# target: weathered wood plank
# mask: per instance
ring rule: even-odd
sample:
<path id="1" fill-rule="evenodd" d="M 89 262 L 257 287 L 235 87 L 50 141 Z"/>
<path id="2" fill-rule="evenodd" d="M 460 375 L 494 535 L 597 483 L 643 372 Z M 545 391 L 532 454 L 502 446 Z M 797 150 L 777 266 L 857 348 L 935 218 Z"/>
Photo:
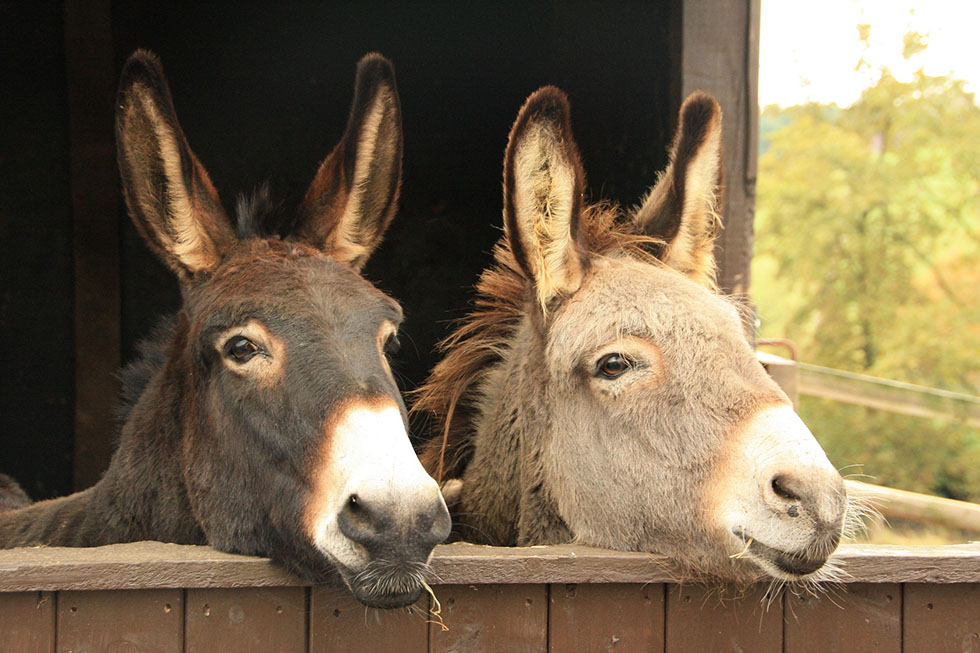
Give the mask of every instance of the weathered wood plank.
<path id="1" fill-rule="evenodd" d="M 722 598 L 716 589 L 697 586 L 670 586 L 666 593 L 666 651 L 741 651 L 778 652 L 782 650 L 783 638 L 782 618 L 783 610 L 782 602 L 778 597 L 770 603 L 764 599 L 765 587 L 759 587 L 749 590 L 735 598 Z"/>
<path id="2" fill-rule="evenodd" d="M 664 585 L 659 583 L 636 584 L 608 583 L 604 584 L 554 584 L 550 586 L 550 604 L 548 624 L 549 638 L 549 650 L 558 653 L 573 651 L 644 651 L 655 652 L 664 650 L 664 616 L 665 608 Z"/>
<path id="3" fill-rule="evenodd" d="M 0 651 L 16 651 L 26 653 L 52 653 L 55 647 L 55 594 L 50 592 L 0 593 Z"/>
<path id="4" fill-rule="evenodd" d="M 858 545 L 845 545 L 832 557 L 846 574 L 843 582 L 873 582 L 877 583 L 896 582 L 958 583 L 980 581 L 980 543 L 958 545 L 934 546 Z"/>
<path id="5" fill-rule="evenodd" d="M 441 604 L 441 615 L 448 630 L 435 623 L 430 623 L 430 650 L 434 653 L 444 651 L 476 651 L 541 652 L 547 648 L 548 585 L 512 585 L 447 585 L 434 587 Z"/>
<path id="6" fill-rule="evenodd" d="M 840 589 L 830 588 L 828 592 L 815 595 L 804 593 L 800 595 L 786 594 L 784 608 L 784 651 L 791 653 L 795 652 L 852 650 L 866 652 L 902 651 L 902 586 L 894 583 L 873 584 L 855 583 Z"/>
<path id="7" fill-rule="evenodd" d="M 301 586 L 306 583 L 263 558 L 222 553 L 208 547 L 186 546 L 155 542 L 143 542 L 88 548 L 41 547 L 0 550 L 0 592 L 49 590 Z M 537 547 L 493 547 L 459 543 L 437 546 L 431 562 L 430 583 L 452 584 L 509 583 L 651 583 L 672 582 L 679 576 L 663 556 L 606 550 L 577 545 Z M 948 583 L 980 582 L 980 544 L 910 547 L 875 545 L 843 545 L 833 557 L 845 574 L 842 582 L 915 582 Z"/>
<path id="8" fill-rule="evenodd" d="M 222 651 L 265 653 L 269 651 L 307 651 L 307 601 L 305 588 L 282 587 L 278 588 L 193 589 L 186 592 L 185 637 L 185 652 L 190 653 L 207 653 Z"/>
<path id="9" fill-rule="evenodd" d="M 57 604 L 57 651 L 67 653 L 114 651 L 140 651 L 148 653 L 181 653 L 183 649 L 183 591 L 175 590 L 72 591 L 58 593 Z"/>
<path id="10" fill-rule="evenodd" d="M 141 542 L 88 548 L 39 547 L 0 550 L 0 591 L 39 590 L 76 590 L 271 586 L 295 586 L 305 584 L 301 580 L 277 567 L 267 559 L 219 552 L 209 547 L 180 545 L 156 542 Z"/>
<path id="11" fill-rule="evenodd" d="M 910 583 L 904 586 L 903 609 L 903 628 L 904 650 L 910 653 L 924 653 L 936 651 L 980 651 L 980 584 L 972 583 L 937 585 Z"/>
<path id="12" fill-rule="evenodd" d="M 397 651 L 407 653 L 425 653 L 428 649 L 428 617 L 429 598 L 427 593 L 414 605 L 409 608 L 394 610 L 381 610 L 369 608 L 358 602 L 347 589 L 319 587 L 311 591 L 310 618 L 310 653 L 320 653 L 352 651 Z"/>
<path id="13" fill-rule="evenodd" d="M 552 583 L 666 582 L 678 576 L 673 566 L 665 557 L 641 553 L 614 551 L 576 545 L 539 546 L 529 547 L 494 547 L 461 543 L 437 546 L 431 562 L 433 582 L 449 584 L 510 583 Z"/>

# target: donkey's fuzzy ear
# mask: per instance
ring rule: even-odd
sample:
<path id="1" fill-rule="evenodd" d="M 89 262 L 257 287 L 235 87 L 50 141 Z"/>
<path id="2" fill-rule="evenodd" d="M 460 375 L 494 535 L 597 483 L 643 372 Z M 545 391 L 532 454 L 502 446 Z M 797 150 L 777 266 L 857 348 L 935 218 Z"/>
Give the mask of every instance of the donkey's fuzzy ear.
<path id="1" fill-rule="evenodd" d="M 148 51 L 136 51 L 127 61 L 123 69 L 117 97 L 116 126 L 117 153 L 125 200 L 136 228 L 159 257 L 182 278 L 213 269 L 237 238 L 207 173 L 190 148 L 180 127 L 160 61 Z"/>
<path id="2" fill-rule="evenodd" d="M 585 176 L 579 153 L 571 132 L 569 103 L 566 95 L 556 87 L 546 86 L 532 94 L 521 109 L 510 133 L 504 164 L 504 223 L 506 236 L 515 259 L 535 286 L 538 301 L 544 310 L 551 298 L 572 293 L 578 289 L 588 261 L 581 221 Z"/>
<path id="3" fill-rule="evenodd" d="M 722 171 L 721 158 L 722 110 L 715 99 L 706 94 L 698 92 L 689 96 L 681 107 L 679 124 L 670 153 L 670 164 L 634 215 L 637 226 L 651 236 L 663 240 L 665 244 L 660 253 L 661 260 L 702 285 L 714 288 L 715 280 L 714 240 L 722 223 L 715 209 L 721 202 Z"/>
<path id="4" fill-rule="evenodd" d="M 372 53 L 363 57 L 358 64 L 355 85 L 355 93 L 346 130 L 341 140 L 321 165 L 301 205 L 293 237 L 310 244 L 357 269 L 361 268 L 380 241 L 396 211 L 401 179 L 403 142 L 400 104 L 392 64 L 380 54 Z"/>

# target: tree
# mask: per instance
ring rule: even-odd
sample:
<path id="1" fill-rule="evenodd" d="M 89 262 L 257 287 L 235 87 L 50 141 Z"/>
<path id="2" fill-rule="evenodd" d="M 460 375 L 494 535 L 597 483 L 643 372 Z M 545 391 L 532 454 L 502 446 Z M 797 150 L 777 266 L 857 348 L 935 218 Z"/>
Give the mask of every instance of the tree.
<path id="1" fill-rule="evenodd" d="M 817 364 L 980 395 L 980 182 L 980 108 L 960 80 L 918 72 L 910 82 L 899 81 L 885 68 L 877 81 L 849 108 L 815 104 L 785 109 L 767 106 L 762 115 L 763 143 L 759 164 L 753 294 L 765 336 L 788 336 L 798 343 L 803 359 Z M 836 465 L 864 463 L 866 471 L 887 484 L 980 501 L 980 433 L 953 422 L 909 418 L 806 399 L 801 410 Z M 905 38 L 905 53 L 911 56 L 925 48 L 923 36 L 912 33 Z"/>

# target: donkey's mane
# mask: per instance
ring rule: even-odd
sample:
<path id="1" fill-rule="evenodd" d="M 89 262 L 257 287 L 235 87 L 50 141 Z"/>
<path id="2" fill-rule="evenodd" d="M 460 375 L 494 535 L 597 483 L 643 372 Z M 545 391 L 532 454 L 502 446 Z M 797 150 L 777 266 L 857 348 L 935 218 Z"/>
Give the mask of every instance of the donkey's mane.
<path id="1" fill-rule="evenodd" d="M 276 233 L 285 227 L 281 222 L 281 205 L 271 199 L 268 181 L 261 184 L 248 194 L 244 193 L 238 195 L 236 202 L 236 232 L 239 238 L 243 240 L 256 237 L 263 237 Z"/>
<path id="2" fill-rule="evenodd" d="M 412 392 L 415 398 L 411 413 L 428 413 L 432 417 L 427 422 L 428 437 L 420 454 L 423 465 L 439 482 L 460 477 L 472 456 L 471 440 L 474 435 L 472 420 L 474 413 L 472 401 L 478 390 L 479 381 L 490 367 L 502 359 L 503 352 L 532 299 L 532 281 L 523 273 L 514 256 L 505 234 L 494 246 L 492 264 L 482 273 L 476 286 L 475 309 L 462 319 L 452 334 L 436 345 L 443 356 L 424 384 Z M 618 206 L 607 202 L 584 207 L 581 218 L 587 251 L 594 256 L 626 256 L 651 263 L 660 263 L 654 254 L 665 244 L 659 239 L 637 232 Z"/>

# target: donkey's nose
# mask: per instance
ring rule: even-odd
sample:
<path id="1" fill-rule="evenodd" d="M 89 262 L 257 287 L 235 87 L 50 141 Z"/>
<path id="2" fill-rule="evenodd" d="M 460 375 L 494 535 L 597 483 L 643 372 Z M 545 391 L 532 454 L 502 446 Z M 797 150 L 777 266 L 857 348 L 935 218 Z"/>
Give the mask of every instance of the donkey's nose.
<path id="1" fill-rule="evenodd" d="M 345 536 L 363 546 L 372 559 L 384 558 L 390 560 L 426 560 L 433 547 L 448 538 L 451 526 L 451 520 L 444 502 L 438 494 L 408 514 L 403 510 L 394 511 L 395 506 L 379 500 L 372 500 L 360 494 L 351 494 L 338 515 L 338 523 L 340 530 Z"/>
<path id="2" fill-rule="evenodd" d="M 823 469 L 812 469 L 800 468 L 767 474 L 768 481 L 763 484 L 762 491 L 764 501 L 773 512 L 786 515 L 792 518 L 803 516 L 810 517 L 818 529 L 839 529 L 846 499 L 842 481 L 837 473 L 831 469 L 832 474 Z"/>

